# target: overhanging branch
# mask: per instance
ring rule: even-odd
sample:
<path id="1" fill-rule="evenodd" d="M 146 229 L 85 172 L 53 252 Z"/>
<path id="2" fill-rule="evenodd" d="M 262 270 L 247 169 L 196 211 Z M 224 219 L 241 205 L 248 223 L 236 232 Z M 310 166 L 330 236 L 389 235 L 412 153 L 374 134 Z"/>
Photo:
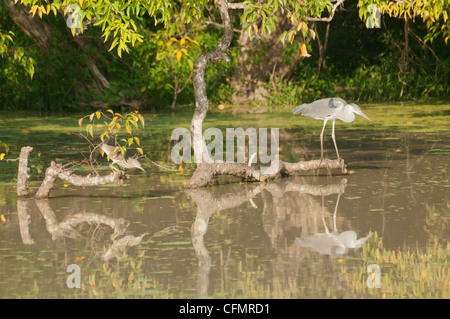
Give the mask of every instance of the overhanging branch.
<path id="1" fill-rule="evenodd" d="M 325 18 L 310 17 L 306 17 L 300 18 L 303 20 L 313 22 L 330 22 L 333 18 L 335 14 L 337 7 L 338 7 L 346 0 L 338 0 L 334 5 L 331 11 L 329 16 Z"/>

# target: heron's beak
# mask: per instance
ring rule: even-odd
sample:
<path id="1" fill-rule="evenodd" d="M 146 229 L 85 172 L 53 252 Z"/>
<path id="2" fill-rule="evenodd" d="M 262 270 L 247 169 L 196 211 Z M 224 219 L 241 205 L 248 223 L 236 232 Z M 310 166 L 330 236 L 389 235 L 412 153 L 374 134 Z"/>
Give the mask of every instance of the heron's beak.
<path id="1" fill-rule="evenodd" d="M 367 115 L 362 112 L 358 115 L 360 115 L 370 121 L 372 121 Z"/>
<path id="2" fill-rule="evenodd" d="M 146 172 L 144 168 L 143 168 L 139 162 L 137 162 L 135 166 L 135 167 L 144 172 Z"/>

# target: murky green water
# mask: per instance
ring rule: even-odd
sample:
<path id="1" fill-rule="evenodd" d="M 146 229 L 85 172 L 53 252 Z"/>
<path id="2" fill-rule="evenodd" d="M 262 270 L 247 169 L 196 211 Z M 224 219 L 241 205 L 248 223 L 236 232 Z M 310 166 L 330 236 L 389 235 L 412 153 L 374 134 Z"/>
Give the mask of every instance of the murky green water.
<path id="1" fill-rule="evenodd" d="M 0 298 L 197 298 L 448 298 L 450 294 L 450 272 L 448 263 L 450 231 L 450 130 L 415 132 L 406 130 L 357 127 L 366 123 L 359 122 L 353 126 L 337 126 L 338 146 L 351 174 L 331 174 L 325 170 L 266 183 L 226 183 L 224 179 L 217 185 L 198 190 L 185 190 L 183 186 L 193 172 L 187 164 L 183 172 L 171 172 L 146 163 L 147 175 L 132 171 L 132 178 L 122 187 L 77 188 L 58 181 L 48 200 L 17 199 L 15 187 L 16 162 L 0 162 Z M 1 126 L 2 141 L 14 140 L 10 154 L 14 154 L 23 144 L 36 147 L 29 160 L 32 171 L 31 194 L 35 193 L 43 177 L 39 172 L 57 157 L 62 163 L 81 157 L 83 141 L 75 135 L 76 119 L 48 118 L 45 125 L 35 119 L 17 119 L 15 126 Z M 299 127 L 288 117 L 258 114 L 265 125 L 272 120 L 279 124 L 283 157 L 289 161 L 317 158 L 320 152 L 318 135 L 322 124 L 305 121 L 309 127 Z M 176 168 L 169 160 L 171 130 L 179 125 L 189 126 L 189 120 L 173 119 L 169 116 L 148 126 L 144 143 L 154 161 Z M 253 115 L 242 122 L 217 117 L 217 127 L 262 126 Z M 369 288 L 367 267 L 372 263 L 380 268 L 380 288 Z M 69 288 L 73 278 L 67 268 L 71 263 L 80 267 L 80 288 Z M 325 146 L 330 158 L 336 156 L 329 135 Z"/>

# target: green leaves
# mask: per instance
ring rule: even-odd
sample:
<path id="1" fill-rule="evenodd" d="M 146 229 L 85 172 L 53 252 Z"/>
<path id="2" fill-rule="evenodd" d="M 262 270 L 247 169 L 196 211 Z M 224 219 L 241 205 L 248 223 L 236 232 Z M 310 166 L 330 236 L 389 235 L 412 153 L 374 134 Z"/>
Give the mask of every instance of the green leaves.
<path id="1" fill-rule="evenodd" d="M 122 144 L 116 143 L 117 149 L 114 151 L 120 151 L 124 156 L 130 146 L 131 147 L 135 145 L 138 152 L 143 156 L 143 152 L 140 139 L 136 136 L 133 135 L 139 131 L 140 127 L 144 128 L 145 124 L 145 119 L 138 111 L 130 112 L 123 114 L 118 113 L 108 108 L 105 112 L 99 110 L 83 117 L 78 120 L 78 123 L 81 128 L 85 119 L 89 119 L 89 122 L 86 126 L 86 135 L 91 137 L 93 139 L 99 137 L 102 142 L 112 138 L 117 141 L 123 142 Z M 95 129 L 100 127 L 100 132 Z"/>
<path id="2" fill-rule="evenodd" d="M 280 3 L 285 2 L 278 0 L 269 0 L 260 4 L 257 4 L 250 1 L 245 1 L 244 4 L 247 8 L 241 16 L 241 23 L 244 27 L 244 31 L 250 35 L 260 32 L 265 34 L 269 34 L 276 29 L 277 18 L 275 14 L 278 11 Z"/>
<path id="3" fill-rule="evenodd" d="M 0 29 L 0 57 L 7 57 L 12 58 L 15 63 L 23 67 L 30 77 L 33 78 L 34 72 L 34 66 L 36 63 L 34 59 L 26 55 L 24 48 L 14 46 L 14 42 L 13 37 L 14 37 L 14 33 L 10 31 L 8 32 L 4 32 Z"/>
<path id="4" fill-rule="evenodd" d="M 93 25 L 101 27 L 103 33 L 102 36 L 105 42 L 111 41 L 109 47 L 110 51 L 115 49 L 120 58 L 124 51 L 128 53 L 131 47 L 143 41 L 143 37 L 139 32 L 137 25 L 137 19 L 145 13 L 154 18 L 155 24 L 164 24 L 167 29 L 177 21 L 188 24 L 205 19 L 203 13 L 207 5 L 213 1 L 205 0 L 190 0 L 182 1 L 180 6 L 176 1 L 155 0 L 143 1 L 136 0 L 130 1 L 108 0 L 104 1 L 96 0 L 68 0 L 46 1 L 45 5 L 39 0 L 20 0 L 20 2 L 28 6 L 31 14 L 41 16 L 63 9 L 67 14 L 67 8 L 70 8 L 70 15 L 65 17 L 66 21 L 70 18 L 76 19 L 77 25 L 72 26 L 71 30 L 74 35 L 78 32 L 83 32 L 84 22 L 94 21 Z M 327 0 L 277 0 L 255 1 L 247 0 L 243 2 L 245 9 L 240 18 L 244 31 L 250 35 L 258 33 L 269 34 L 277 28 L 278 19 L 276 14 L 280 12 L 292 20 L 292 29 L 284 33 L 282 40 L 292 42 L 296 34 L 301 31 L 304 37 L 313 35 L 312 31 L 296 28 L 307 17 L 315 17 L 320 18 L 325 11 L 330 12 L 334 2 Z M 173 53 L 178 62 L 187 55 L 187 51 L 180 50 Z"/>
<path id="5" fill-rule="evenodd" d="M 23 67 L 30 77 L 33 78 L 34 72 L 34 67 L 36 62 L 33 58 L 26 55 L 24 48 L 14 46 L 14 33 L 10 31 L 6 33 L 0 30 L 0 57 L 12 57 L 13 61 L 17 64 Z"/>
<path id="6" fill-rule="evenodd" d="M 378 10 L 378 14 L 386 14 L 392 17 L 403 19 L 409 19 L 419 17 L 423 20 L 429 32 L 425 37 L 425 41 L 432 41 L 439 36 L 442 36 L 446 44 L 450 38 L 450 23 L 449 19 L 450 6 L 450 2 L 446 0 L 415 0 L 393 1 L 367 0 L 359 0 L 358 4 L 359 10 L 359 18 L 368 24 Z"/>
<path id="7" fill-rule="evenodd" d="M 174 33 L 162 31 L 163 32 L 158 32 L 153 36 L 153 40 L 157 45 L 157 60 L 163 60 L 167 58 L 171 59 L 175 58 L 179 64 L 184 56 L 184 59 L 190 66 L 192 69 L 194 61 L 193 58 L 200 44 L 196 40 L 191 38 L 187 35 L 182 35 L 179 39 L 175 37 Z M 169 41 L 166 39 L 170 37 Z"/>
<path id="8" fill-rule="evenodd" d="M 287 18 L 291 21 L 291 28 L 283 32 L 281 39 L 282 43 L 292 43 L 300 31 L 304 39 L 309 38 L 315 38 L 315 34 L 313 30 L 309 29 L 305 19 L 314 18 L 323 18 L 325 14 L 330 13 L 333 7 L 333 2 L 325 0 L 307 0 L 303 1 L 289 0 L 266 0 L 268 1 L 258 3 L 250 1 L 243 2 L 246 8 L 241 16 L 241 23 L 244 29 L 250 36 L 258 33 L 269 34 L 276 29 L 278 21 L 276 14 L 280 13 L 285 14 Z"/>
<path id="9" fill-rule="evenodd" d="M 0 149 L 4 149 L 4 152 L 0 152 L 0 160 L 3 160 L 6 155 L 7 153 L 8 155 L 9 150 L 9 146 L 5 143 L 0 140 Z"/>

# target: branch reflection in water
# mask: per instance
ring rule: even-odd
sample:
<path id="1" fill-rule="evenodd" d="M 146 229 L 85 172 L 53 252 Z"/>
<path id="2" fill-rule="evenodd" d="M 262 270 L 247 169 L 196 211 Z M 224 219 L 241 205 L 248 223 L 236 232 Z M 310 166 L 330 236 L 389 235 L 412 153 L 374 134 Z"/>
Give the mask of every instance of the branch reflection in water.
<path id="1" fill-rule="evenodd" d="M 261 193 L 263 200 L 262 216 L 265 232 L 271 240 L 273 249 L 277 252 L 276 264 L 286 262 L 283 258 L 287 255 L 295 255 L 298 245 L 312 248 L 320 253 L 337 254 L 346 254 L 349 248 L 360 248 L 366 240 L 370 238 L 371 234 L 358 240 L 356 233 L 350 229 L 339 234 L 337 228 L 337 211 L 340 197 L 344 192 L 347 185 L 347 179 L 343 178 L 339 183 L 324 186 L 312 185 L 294 177 L 258 185 L 250 184 L 245 187 L 241 185 L 222 185 L 211 188 L 184 190 L 197 205 L 197 213 L 195 221 L 192 226 L 192 243 L 199 262 L 198 264 L 199 274 L 197 284 L 198 297 L 208 297 L 209 276 L 211 265 L 211 258 L 205 245 L 204 238 L 207 231 L 210 216 L 214 212 L 237 207 L 249 201 L 254 209 L 259 209 L 252 198 Z M 334 194 L 338 194 L 333 217 L 333 232 L 329 231 L 325 221 L 324 197 Z M 325 229 L 325 233 L 319 233 L 318 215 Z M 322 204 L 320 205 L 314 196 L 322 196 Z M 291 232 L 295 233 L 295 239 L 290 240 Z M 311 234 L 308 236 L 296 237 L 304 234 Z"/>
<path id="2" fill-rule="evenodd" d="M 198 265 L 196 294 L 200 297 L 210 296 L 210 275 L 212 263 L 205 240 L 211 215 L 215 212 L 231 209 L 250 203 L 249 209 L 261 212 L 254 216 L 260 216 L 264 232 L 260 240 L 269 239 L 274 259 L 272 260 L 273 280 L 288 280 L 289 282 L 280 284 L 289 286 L 305 259 L 305 247 L 309 247 L 321 254 L 336 255 L 346 254 L 350 248 L 359 248 L 371 235 L 358 239 L 355 231 L 351 230 L 350 222 L 343 219 L 338 220 L 337 214 L 340 197 L 344 192 L 348 181 L 343 177 L 339 182 L 324 186 L 309 184 L 312 180 L 301 176 L 293 176 L 281 180 L 258 184 L 228 184 L 199 189 L 185 189 L 179 200 L 187 201 L 185 195 L 189 196 L 196 207 L 195 219 L 191 227 L 191 239 Z M 85 212 L 73 212 L 59 221 L 50 205 L 52 199 L 34 200 L 45 221 L 45 226 L 53 241 L 59 241 L 65 238 L 85 238 L 91 241 L 91 248 L 102 244 L 109 248 L 104 248 L 101 253 L 93 249 L 93 259 L 108 262 L 115 258 L 120 258 L 129 247 L 153 245 L 151 239 L 161 232 L 180 232 L 181 226 L 170 226 L 150 236 L 146 233 L 142 234 L 130 234 L 128 227 L 131 223 L 123 218 L 115 218 L 100 214 Z M 20 232 L 23 243 L 29 245 L 37 244 L 30 234 L 29 227 L 32 219 L 28 211 L 33 200 L 25 199 L 19 199 L 17 204 Z M 337 194 L 337 198 L 332 215 L 325 207 L 325 197 Z M 100 225 L 105 225 L 113 230 L 109 240 L 97 234 L 106 232 Z M 90 238 L 86 237 L 86 232 L 80 231 L 85 223 L 91 224 Z M 328 227 L 326 218 L 332 218 L 332 231 Z M 226 269 L 223 269 L 225 281 L 227 280 Z M 346 229 L 340 233 L 337 228 Z"/>
<path id="3" fill-rule="evenodd" d="M 129 235 L 119 238 L 126 230 L 131 223 L 123 218 L 114 218 L 100 214 L 84 212 L 76 213 L 65 217 L 62 221 L 58 221 L 55 213 L 51 207 L 48 199 L 36 199 L 34 201 L 45 221 L 46 229 L 51 236 L 53 241 L 57 241 L 66 238 L 78 238 L 83 236 L 77 228 L 81 225 L 87 223 L 92 224 L 96 224 L 97 228 L 102 224 L 108 226 L 113 230 L 113 234 L 111 235 L 112 243 L 110 247 L 102 257 L 105 262 L 121 254 L 126 248 L 140 244 L 143 236 L 135 236 Z M 20 231 L 23 243 L 29 245 L 36 244 L 30 234 L 29 227 L 31 221 L 31 217 L 29 211 L 29 203 L 32 201 L 28 199 L 18 199 L 17 207 Z M 94 233 L 91 238 L 94 240 Z"/>

